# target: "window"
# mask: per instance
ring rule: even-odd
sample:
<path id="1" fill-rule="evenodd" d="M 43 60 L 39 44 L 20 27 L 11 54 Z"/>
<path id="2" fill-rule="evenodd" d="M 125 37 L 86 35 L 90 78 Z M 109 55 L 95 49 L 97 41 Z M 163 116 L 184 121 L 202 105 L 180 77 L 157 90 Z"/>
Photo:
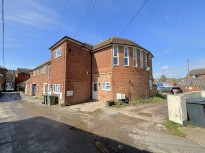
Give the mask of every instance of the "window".
<path id="1" fill-rule="evenodd" d="M 48 84 L 48 94 L 51 95 L 50 86 L 50 84 Z"/>
<path id="2" fill-rule="evenodd" d="M 53 84 L 53 93 L 60 93 L 60 84 Z"/>
<path id="3" fill-rule="evenodd" d="M 38 75 L 39 75 L 41 71 L 40 72 L 40 67 L 38 70 Z"/>
<path id="4" fill-rule="evenodd" d="M 201 75 L 199 74 L 197 75 L 193 75 L 193 78 L 201 78 Z"/>
<path id="5" fill-rule="evenodd" d="M 33 72 L 33 76 L 35 76 L 35 69 Z"/>
<path id="6" fill-rule="evenodd" d="M 145 54 L 145 68 L 148 67 L 147 60 L 147 58 L 148 54 Z"/>
<path id="7" fill-rule="evenodd" d="M 44 73 L 44 68 L 42 66 L 41 71 L 41 73 Z"/>
<path id="8" fill-rule="evenodd" d="M 152 90 L 153 86 L 152 80 L 149 80 L 149 89 Z"/>
<path id="9" fill-rule="evenodd" d="M 61 51 L 62 51 L 61 47 L 57 49 L 56 49 L 54 53 L 54 59 L 60 57 L 61 55 Z"/>
<path id="10" fill-rule="evenodd" d="M 46 92 L 46 85 L 47 84 L 43 83 L 43 94 L 46 94 L 47 90 Z"/>
<path id="11" fill-rule="evenodd" d="M 48 65 L 48 78 L 50 78 L 50 65 Z"/>
<path id="12" fill-rule="evenodd" d="M 138 66 L 137 63 L 137 52 L 136 48 L 133 48 L 133 67 L 137 67 Z"/>
<path id="13" fill-rule="evenodd" d="M 127 47 L 124 47 L 124 66 L 129 66 L 129 51 Z"/>
<path id="14" fill-rule="evenodd" d="M 118 48 L 119 47 L 115 46 L 113 48 L 113 65 L 119 65 L 119 63 L 118 60 L 119 62 L 118 55 Z"/>
<path id="15" fill-rule="evenodd" d="M 102 82 L 102 90 L 109 91 L 111 91 L 111 87 L 110 82 Z"/>
<path id="16" fill-rule="evenodd" d="M 143 68 L 143 53 L 144 52 L 140 51 L 140 67 Z"/>
<path id="17" fill-rule="evenodd" d="M 47 72 L 46 71 L 47 66 L 44 66 L 43 69 L 43 73 Z"/>

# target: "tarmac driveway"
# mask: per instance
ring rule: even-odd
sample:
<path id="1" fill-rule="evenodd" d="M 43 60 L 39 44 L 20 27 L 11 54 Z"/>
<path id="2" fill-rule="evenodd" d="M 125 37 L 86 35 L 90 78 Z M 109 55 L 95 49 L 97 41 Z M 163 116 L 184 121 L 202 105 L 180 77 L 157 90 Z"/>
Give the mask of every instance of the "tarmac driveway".
<path id="1" fill-rule="evenodd" d="M 166 102 L 155 103 L 155 104 L 142 105 L 135 107 L 129 107 L 117 109 L 115 108 L 107 108 L 104 103 L 96 102 L 88 103 L 66 107 L 53 106 L 49 107 L 41 104 L 41 100 L 21 94 L 15 93 L 3 93 L 0 99 L 0 152 L 5 153 L 16 152 L 57 152 L 61 153 L 66 152 L 83 152 L 87 153 L 104 152 L 201 152 L 205 152 L 205 149 L 199 145 L 187 139 L 178 137 L 171 135 L 167 129 L 162 124 L 163 120 L 167 115 L 167 109 Z"/>

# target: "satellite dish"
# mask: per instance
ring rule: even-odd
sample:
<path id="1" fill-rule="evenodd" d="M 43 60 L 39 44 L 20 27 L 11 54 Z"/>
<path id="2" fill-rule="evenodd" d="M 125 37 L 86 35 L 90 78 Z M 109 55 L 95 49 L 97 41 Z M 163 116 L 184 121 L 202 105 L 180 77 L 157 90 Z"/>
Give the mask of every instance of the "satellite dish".
<path id="1" fill-rule="evenodd" d="M 149 71 L 150 69 L 150 67 L 146 67 L 146 71 Z"/>

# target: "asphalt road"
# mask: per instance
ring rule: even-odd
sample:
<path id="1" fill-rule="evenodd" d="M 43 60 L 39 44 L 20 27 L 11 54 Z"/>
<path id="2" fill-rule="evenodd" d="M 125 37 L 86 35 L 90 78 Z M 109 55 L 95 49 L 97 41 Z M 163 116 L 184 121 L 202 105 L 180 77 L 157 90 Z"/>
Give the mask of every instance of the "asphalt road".
<path id="1" fill-rule="evenodd" d="M 75 153 L 118 152 L 120 153 L 127 152 L 189 152 L 199 153 L 205 152 L 205 149 L 199 145 L 187 139 L 174 136 L 161 124 L 163 118 L 167 116 L 166 111 L 167 107 L 165 103 L 141 106 L 137 107 L 131 107 L 120 109 L 105 108 L 103 103 L 91 103 L 72 106 L 63 108 L 56 106 L 49 107 L 41 104 L 41 100 L 13 92 L 8 93 L 3 93 L 0 97 L 0 153 L 38 153 L 61 153 L 68 152 Z"/>

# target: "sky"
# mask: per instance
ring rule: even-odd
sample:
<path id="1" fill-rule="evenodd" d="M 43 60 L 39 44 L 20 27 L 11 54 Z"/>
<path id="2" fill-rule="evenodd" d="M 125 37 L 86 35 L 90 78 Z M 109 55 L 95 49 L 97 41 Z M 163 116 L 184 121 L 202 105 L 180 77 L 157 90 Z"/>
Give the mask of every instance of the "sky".
<path id="1" fill-rule="evenodd" d="M 64 36 L 66 36 L 94 45 L 113 36 L 118 36 L 128 24 L 139 9 L 143 4 L 145 0 L 5 0 L 4 8 L 5 20 L 5 66 L 7 69 L 26 68 L 34 68 L 51 58 L 50 47 Z M 154 55 L 153 62 L 153 74 L 156 79 L 163 74 L 169 77 L 177 78 L 186 76 L 188 67 L 188 58 L 190 61 L 190 69 L 205 67 L 205 4 L 205 0 L 148 0 L 143 8 L 123 33 L 119 36 L 134 41 L 148 50 Z M 3 66 L 2 39 L 2 22 L 1 20 L 0 35 L 0 65 Z"/>

